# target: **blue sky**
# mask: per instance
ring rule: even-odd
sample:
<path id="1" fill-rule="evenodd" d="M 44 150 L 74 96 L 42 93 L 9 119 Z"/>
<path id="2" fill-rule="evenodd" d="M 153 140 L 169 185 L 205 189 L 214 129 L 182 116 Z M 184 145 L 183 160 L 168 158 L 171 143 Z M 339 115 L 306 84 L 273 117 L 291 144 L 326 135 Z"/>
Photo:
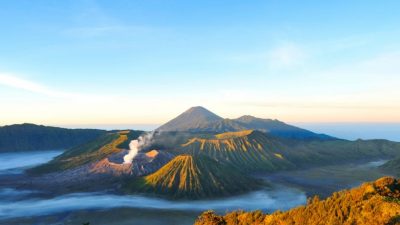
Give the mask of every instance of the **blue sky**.
<path id="1" fill-rule="evenodd" d="M 62 1 L 0 0 L 0 97 L 0 124 L 28 122 L 66 126 L 106 124 L 159 124 L 165 122 L 191 106 L 202 105 L 222 116 L 232 118 L 245 114 L 266 118 L 275 118 L 289 122 L 400 122 L 400 41 L 400 26 L 399 1 L 208 1 L 169 1 L 161 0 L 131 1 L 100 1 L 88 0 Z"/>

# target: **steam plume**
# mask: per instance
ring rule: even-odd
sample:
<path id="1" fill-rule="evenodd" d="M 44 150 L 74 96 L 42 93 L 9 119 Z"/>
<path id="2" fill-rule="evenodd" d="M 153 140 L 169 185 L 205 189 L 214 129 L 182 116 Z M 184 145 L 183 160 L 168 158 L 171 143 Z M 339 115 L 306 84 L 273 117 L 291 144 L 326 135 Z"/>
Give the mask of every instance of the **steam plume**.
<path id="1" fill-rule="evenodd" d="M 145 146 L 151 143 L 153 136 L 153 132 L 149 132 L 151 133 L 146 133 L 146 134 L 141 136 L 136 140 L 132 140 L 129 145 L 130 150 L 129 151 L 124 157 L 124 163 L 131 163 L 143 146 Z"/>

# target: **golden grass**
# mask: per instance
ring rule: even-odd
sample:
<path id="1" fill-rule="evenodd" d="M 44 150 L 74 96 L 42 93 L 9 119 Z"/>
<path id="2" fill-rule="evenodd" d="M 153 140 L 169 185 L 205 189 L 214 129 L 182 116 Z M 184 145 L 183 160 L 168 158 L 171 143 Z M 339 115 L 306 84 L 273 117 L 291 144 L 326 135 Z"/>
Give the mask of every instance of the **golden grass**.
<path id="1" fill-rule="evenodd" d="M 400 203 L 395 200 L 400 198 L 400 181 L 390 177 L 385 177 L 373 182 L 364 184 L 357 188 L 334 193 L 333 195 L 325 200 L 321 200 L 317 197 L 308 200 L 307 205 L 295 208 L 286 212 L 278 211 L 272 214 L 265 214 L 260 211 L 249 212 L 239 211 L 235 211 L 222 216 L 217 215 L 211 211 L 206 211 L 196 220 L 195 225 L 218 225 L 216 224 L 233 225 L 243 224 L 250 225 L 320 225 L 324 224 L 341 225 L 395 225 L 400 224 Z"/>
<path id="2" fill-rule="evenodd" d="M 68 158 L 61 161 L 62 162 L 66 164 L 62 166 L 64 167 L 62 168 L 66 169 L 74 167 L 75 165 L 79 165 L 96 160 L 99 160 L 113 153 L 117 153 L 123 150 L 117 147 L 119 145 L 128 139 L 127 135 L 119 133 L 119 134 L 118 138 L 103 146 L 99 149 L 96 151 L 91 152 L 86 154 L 82 154 L 78 156 Z"/>
<path id="3" fill-rule="evenodd" d="M 227 132 L 215 135 L 216 138 L 219 139 L 228 139 L 233 138 L 246 136 L 252 133 L 254 131 L 252 130 L 244 130 L 240 131 L 232 132 Z"/>
<path id="4" fill-rule="evenodd" d="M 253 132 L 253 130 L 242 130 L 244 131 L 232 132 L 228 132 L 215 135 L 216 139 L 194 138 L 190 139 L 187 143 L 182 144 L 182 147 L 185 147 L 197 142 L 200 143 L 200 150 L 204 150 L 205 149 L 207 145 L 209 145 L 213 146 L 213 149 L 218 149 L 225 148 L 230 150 L 234 150 L 240 148 L 244 149 L 244 151 L 247 151 L 247 146 L 251 146 L 252 144 L 248 141 L 247 136 Z M 244 138 L 242 142 L 239 142 L 239 143 L 234 140 L 237 138 Z M 258 145 L 257 147 L 259 148 L 262 146 Z"/>

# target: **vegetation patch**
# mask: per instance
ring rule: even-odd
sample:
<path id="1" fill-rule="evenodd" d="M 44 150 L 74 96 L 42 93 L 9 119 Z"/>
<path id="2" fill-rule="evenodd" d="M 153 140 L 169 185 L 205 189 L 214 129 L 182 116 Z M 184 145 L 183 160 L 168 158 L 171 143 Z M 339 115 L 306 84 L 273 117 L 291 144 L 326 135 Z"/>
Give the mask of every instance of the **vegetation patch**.
<path id="1" fill-rule="evenodd" d="M 357 188 L 345 191 L 337 192 L 325 200 L 321 200 L 317 197 L 310 199 L 306 206 L 302 206 L 283 212 L 278 211 L 270 215 L 265 214 L 260 211 L 247 212 L 243 211 L 236 211 L 228 213 L 225 215 L 218 215 L 211 211 L 207 211 L 200 215 L 194 225 L 243 225 L 264 225 L 287 224 L 305 224 L 309 225 L 326 224 L 341 224 L 345 225 L 362 224 L 388 224 L 392 225 L 399 224 L 400 206 L 398 203 L 398 198 L 394 199 L 390 197 L 382 197 L 380 190 L 391 190 L 385 193 L 391 196 L 396 195 L 400 190 L 397 185 L 398 181 L 390 177 L 386 177 L 378 180 L 373 183 L 364 184 Z M 376 191 L 370 189 L 375 186 Z M 368 194 L 368 198 L 363 197 Z"/>

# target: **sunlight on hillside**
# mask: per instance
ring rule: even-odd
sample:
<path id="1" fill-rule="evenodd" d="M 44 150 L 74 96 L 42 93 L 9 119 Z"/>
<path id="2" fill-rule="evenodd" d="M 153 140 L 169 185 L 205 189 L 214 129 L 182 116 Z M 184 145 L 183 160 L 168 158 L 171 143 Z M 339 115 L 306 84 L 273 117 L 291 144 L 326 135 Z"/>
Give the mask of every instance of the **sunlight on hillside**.
<path id="1" fill-rule="evenodd" d="M 356 224 L 381 225 L 385 224 L 390 225 L 400 224 L 400 185 L 399 181 L 389 177 L 385 177 L 371 183 L 366 183 L 357 188 L 334 193 L 332 196 L 324 200 L 320 200 L 318 197 L 310 198 L 306 206 L 302 206 L 285 212 L 278 211 L 271 214 L 272 215 L 265 214 L 260 211 L 246 212 L 241 210 L 227 213 L 226 215 L 220 216 L 211 211 L 204 212 L 196 221 L 195 225 L 274 225 L 279 224 L 283 225 L 296 224 L 308 225 L 335 224 L 351 225 Z"/>
<path id="2" fill-rule="evenodd" d="M 244 130 L 240 131 L 232 132 L 227 132 L 215 135 L 216 138 L 219 139 L 227 139 L 239 137 L 246 136 L 252 133 L 254 131 L 252 130 Z"/>

